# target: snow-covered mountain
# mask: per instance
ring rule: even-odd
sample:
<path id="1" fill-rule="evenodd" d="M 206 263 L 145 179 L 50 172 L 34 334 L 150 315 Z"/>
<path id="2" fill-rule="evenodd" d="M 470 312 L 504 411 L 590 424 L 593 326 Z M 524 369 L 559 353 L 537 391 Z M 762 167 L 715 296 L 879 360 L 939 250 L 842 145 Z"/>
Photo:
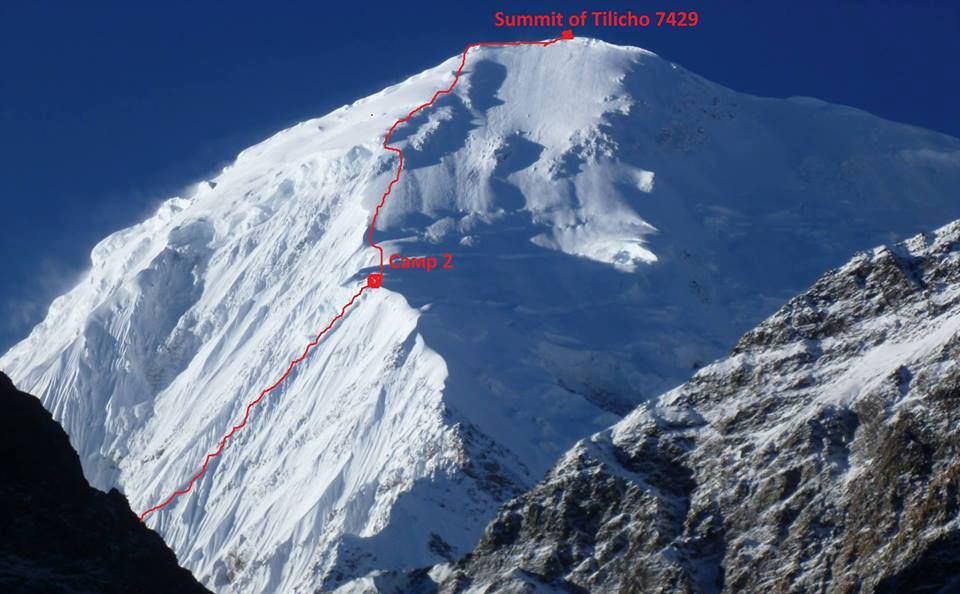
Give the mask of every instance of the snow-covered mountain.
<path id="1" fill-rule="evenodd" d="M 413 584 L 386 575 L 347 585 L 355 593 L 374 583 L 401 585 L 401 591 L 441 594 L 493 592 L 796 593 L 956 593 L 960 587 L 960 345 L 960 225 L 958 221 L 933 233 L 919 235 L 901 244 L 865 252 L 826 276 L 740 340 L 731 356 L 698 371 L 689 382 L 634 412 L 611 429 L 576 444 L 536 488 L 504 507 L 473 554 L 456 564 L 413 573 Z"/>
<path id="2" fill-rule="evenodd" d="M 376 237 L 389 253 L 453 256 L 453 270 L 388 270 L 383 288 L 367 292 L 280 389 L 268 395 L 191 493 L 147 519 L 202 581 L 217 592 L 313 592 L 377 569 L 410 568 L 455 558 L 472 548 L 499 504 L 535 483 L 575 441 L 611 425 L 644 400 L 687 379 L 695 368 L 721 355 L 745 331 L 852 252 L 960 217 L 960 141 L 811 99 L 772 100 L 743 95 L 704 80 L 646 51 L 586 39 L 541 46 L 471 50 L 461 84 L 394 134 L 407 166 L 379 219 Z M 25 390 L 38 394 L 69 434 L 91 483 L 122 488 L 135 510 L 145 510 L 182 486 L 259 390 L 271 384 L 358 288 L 378 261 L 363 237 L 374 207 L 395 171 L 396 158 L 379 146 L 390 125 L 450 82 L 460 56 L 365 99 L 289 129 L 245 151 L 221 174 L 163 205 L 152 218 L 101 241 L 92 254 L 92 268 L 76 288 L 54 301 L 44 322 L 0 359 L 0 366 Z"/>

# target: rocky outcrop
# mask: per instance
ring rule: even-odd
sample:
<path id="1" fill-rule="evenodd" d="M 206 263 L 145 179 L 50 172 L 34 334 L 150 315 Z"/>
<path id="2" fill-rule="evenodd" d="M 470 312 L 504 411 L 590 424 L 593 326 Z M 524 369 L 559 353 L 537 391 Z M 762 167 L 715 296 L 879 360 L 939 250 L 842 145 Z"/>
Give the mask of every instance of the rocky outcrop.
<path id="1" fill-rule="evenodd" d="M 700 370 L 689 382 L 636 411 L 610 430 L 578 443 L 533 490 L 507 504 L 489 526 L 474 552 L 457 562 L 413 574 L 406 588 L 437 592 L 772 593 L 960 592 L 960 263 L 960 221 L 931 234 L 858 255 L 850 263 L 830 273 L 740 340 L 730 357 Z"/>
<path id="2" fill-rule="evenodd" d="M 208 592 L 184 569 L 180 568 L 174 555 L 157 534 L 145 527 L 131 511 L 125 498 L 116 490 L 105 493 L 92 489 L 82 474 L 79 458 L 70 445 L 67 435 L 35 397 L 17 390 L 7 376 L 0 372 L 0 591 L 7 593 L 66 594 L 95 593 L 99 594 L 162 593 L 204 594 Z"/>

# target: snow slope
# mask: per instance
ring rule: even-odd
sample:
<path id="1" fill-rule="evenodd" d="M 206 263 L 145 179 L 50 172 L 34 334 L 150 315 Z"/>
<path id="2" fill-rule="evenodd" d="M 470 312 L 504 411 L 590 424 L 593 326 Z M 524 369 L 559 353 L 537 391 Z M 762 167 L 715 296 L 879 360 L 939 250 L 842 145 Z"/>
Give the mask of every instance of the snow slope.
<path id="1" fill-rule="evenodd" d="M 406 169 L 380 218 L 376 237 L 390 254 L 454 254 L 454 271 L 388 271 L 383 289 L 369 291 L 279 390 L 270 394 L 190 494 L 147 520 L 205 584 L 220 592 L 312 592 L 377 569 L 407 568 L 454 558 L 471 549 L 499 503 L 533 484 L 572 443 L 613 423 L 641 401 L 685 380 L 695 367 L 720 355 L 738 336 L 851 252 L 960 216 L 960 140 L 810 100 L 771 100 L 742 95 L 704 80 L 646 51 L 577 39 L 548 47 L 488 48 L 472 51 L 457 91 L 398 130 L 393 140 L 406 151 Z M 137 511 L 153 505 L 186 482 L 250 399 L 275 379 L 374 269 L 377 254 L 364 243 L 364 230 L 396 163 L 379 145 L 391 123 L 450 83 L 459 56 L 391 88 L 281 133 L 243 152 L 222 174 L 167 202 L 147 221 L 106 238 L 93 252 L 91 270 L 75 289 L 54 301 L 44 322 L 0 359 L 0 365 L 23 389 L 38 394 L 69 433 L 93 485 L 121 487 Z"/>

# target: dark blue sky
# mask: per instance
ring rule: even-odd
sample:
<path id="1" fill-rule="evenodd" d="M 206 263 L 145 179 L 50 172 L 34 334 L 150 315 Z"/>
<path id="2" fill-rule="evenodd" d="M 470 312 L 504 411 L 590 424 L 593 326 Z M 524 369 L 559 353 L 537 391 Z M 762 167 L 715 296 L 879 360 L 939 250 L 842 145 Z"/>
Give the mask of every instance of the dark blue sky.
<path id="1" fill-rule="evenodd" d="M 549 37 L 556 31 L 502 31 L 493 26 L 493 12 L 568 12 L 604 8 L 650 12 L 666 8 L 698 10 L 702 24 L 693 30 L 583 30 L 578 33 L 645 47 L 712 80 L 741 91 L 768 96 L 807 95 L 868 110 L 881 116 L 960 136 L 960 2 L 804 0 L 795 2 L 734 0 L 567 2 L 319 2 L 50 2 L 0 2 L 0 195 L 3 229 L 0 239 L 0 312 L 0 352 L 24 335 L 43 315 L 50 299 L 73 284 L 89 262 L 89 249 L 106 234 L 144 218 L 165 197 L 221 168 L 241 149 L 292 123 L 326 112 L 440 62 L 475 40 Z"/>

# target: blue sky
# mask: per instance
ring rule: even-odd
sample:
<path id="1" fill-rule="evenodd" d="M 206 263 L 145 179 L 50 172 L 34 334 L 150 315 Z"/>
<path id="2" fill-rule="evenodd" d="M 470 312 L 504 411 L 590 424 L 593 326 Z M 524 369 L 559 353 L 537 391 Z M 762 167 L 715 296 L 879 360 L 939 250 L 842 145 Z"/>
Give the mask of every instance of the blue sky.
<path id="1" fill-rule="evenodd" d="M 650 12 L 666 8 L 698 10 L 702 24 L 693 30 L 584 30 L 577 33 L 648 48 L 712 80 L 740 91 L 769 96 L 806 95 L 861 108 L 881 116 L 960 136 L 960 67 L 960 1 L 742 1 L 476 2 L 403 3 L 235 2 L 5 2 L 0 5 L 0 198 L 4 223 L 0 241 L 0 309 L 0 351 L 22 337 L 41 319 L 50 300 L 76 282 L 88 264 L 90 248 L 104 235 L 145 218 L 162 199 L 220 169 L 240 150 L 297 121 L 320 115 L 444 60 L 473 40 L 552 37 L 554 30 L 503 31 L 493 27 L 493 12 L 571 12 L 593 7 Z"/>

